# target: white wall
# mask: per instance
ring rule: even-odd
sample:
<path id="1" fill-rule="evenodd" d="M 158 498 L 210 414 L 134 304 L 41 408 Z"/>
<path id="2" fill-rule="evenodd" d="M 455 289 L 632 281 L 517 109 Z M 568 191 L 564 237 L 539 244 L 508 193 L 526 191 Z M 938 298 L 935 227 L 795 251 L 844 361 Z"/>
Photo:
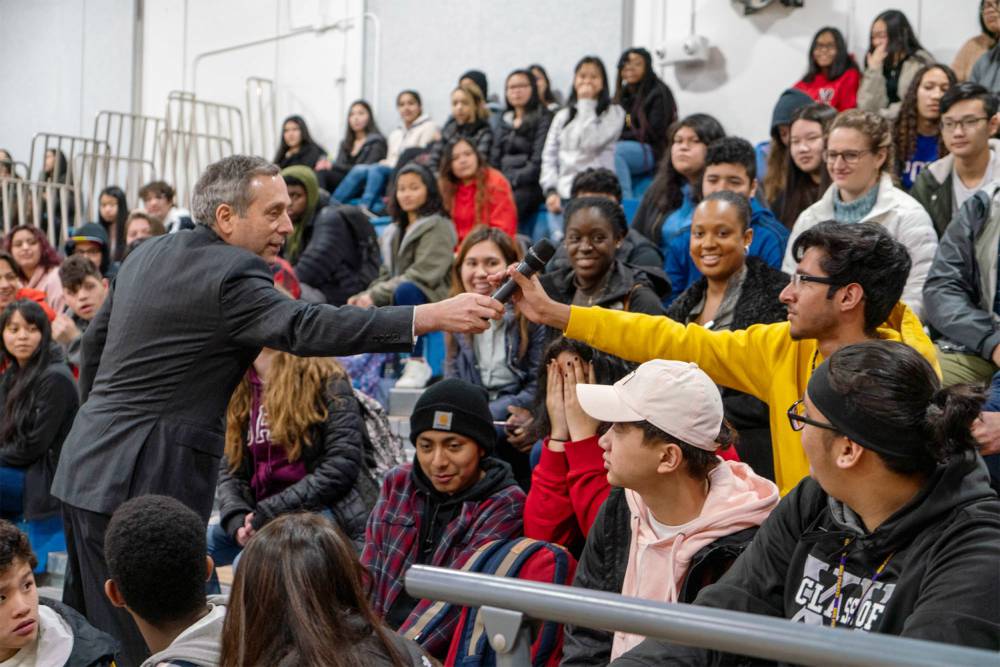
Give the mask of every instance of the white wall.
<path id="1" fill-rule="evenodd" d="M 73 135 L 92 136 L 95 113 L 103 109 L 130 110 L 131 97 L 133 0 L 0 0 L 0 86 L 4 99 L 0 122 L 0 147 L 9 149 L 16 160 L 28 162 L 32 135 L 42 131 Z M 41 167 L 36 165 L 34 177 Z"/>
<path id="2" fill-rule="evenodd" d="M 284 116 L 297 112 L 305 117 L 314 136 L 330 150 L 342 131 L 348 102 L 360 95 L 362 39 L 358 18 L 363 8 L 363 0 L 145 0 L 142 108 L 147 115 L 164 116 L 168 93 L 177 90 L 192 90 L 199 98 L 245 108 L 246 78 L 254 76 L 272 79 L 276 84 L 278 124 Z M 297 29 L 341 22 L 344 29 L 298 35 L 284 40 L 239 49 L 198 60 L 199 54 L 290 33 Z M 277 145 L 272 145 L 264 154 L 271 155 Z"/>
<path id="3" fill-rule="evenodd" d="M 363 95 L 376 102 L 376 116 L 386 132 L 398 123 L 393 102 L 398 90 L 411 86 L 422 92 L 427 110 L 441 123 L 448 114 L 448 95 L 460 72 L 473 67 L 486 71 L 493 93 L 502 93 L 503 78 L 513 68 L 537 61 L 547 66 L 555 88 L 567 92 L 574 63 L 584 54 L 597 53 L 612 69 L 622 48 L 623 4 L 614 2 L 415 0 L 144 0 L 140 112 L 162 116 L 168 91 L 191 88 L 196 83 L 199 97 L 245 107 L 245 78 L 257 75 L 275 80 L 278 93 L 277 116 L 301 112 L 322 144 L 333 151 L 343 130 L 348 102 Z M 976 0 L 807 0 L 802 10 L 774 6 L 746 18 L 733 0 L 633 0 L 632 43 L 653 49 L 687 35 L 694 6 L 696 32 L 707 36 L 715 49 L 708 65 L 665 67 L 662 75 L 674 91 L 682 114 L 701 111 L 715 114 L 729 131 L 758 141 L 767 134 L 772 106 L 781 90 L 793 84 L 805 70 L 808 44 L 815 29 L 829 24 L 843 29 L 854 52 L 863 53 L 872 17 L 892 5 L 906 11 L 926 46 L 940 59 L 949 63 L 958 47 L 978 30 Z M 101 109 L 129 111 L 132 105 L 133 0 L 0 0 L 0 89 L 6 94 L 0 121 L 0 144 L 26 162 L 32 134 L 43 131 L 91 135 L 94 115 Z M 348 30 L 303 35 L 206 59 L 194 72 L 194 61 L 199 53 L 345 19 Z M 364 21 L 365 49 L 359 17 L 366 11 L 378 18 L 380 43 L 376 53 L 374 21 Z"/>
<path id="4" fill-rule="evenodd" d="M 814 32 L 826 24 L 841 29 L 862 68 L 871 22 L 877 14 L 892 7 L 904 11 L 925 47 L 939 60 L 950 64 L 959 47 L 970 37 L 979 32 L 977 0 L 805 0 L 804 8 L 790 9 L 776 3 L 758 14 L 743 16 L 742 6 L 728 0 L 635 0 L 633 43 L 653 50 L 663 45 L 677 45 L 690 31 L 693 6 L 696 33 L 707 37 L 712 47 L 708 64 L 665 66 L 660 73 L 675 94 L 681 115 L 700 112 L 715 114 L 728 132 L 756 141 L 768 137 L 772 108 L 780 93 L 800 79 L 807 67 L 807 52 Z"/>
<path id="5" fill-rule="evenodd" d="M 487 75 L 490 93 L 502 103 L 505 78 L 510 71 L 537 62 L 545 67 L 555 89 L 568 93 L 574 65 L 583 55 L 596 54 L 603 59 L 611 77 L 621 49 L 622 5 L 618 2 L 591 2 L 520 0 L 489 1 L 447 0 L 367 0 L 367 10 L 378 17 L 382 27 L 378 87 L 374 90 L 370 76 L 366 81 L 366 94 L 378 93 L 376 115 L 385 133 L 399 124 L 394 102 L 396 94 L 404 88 L 415 88 L 422 96 L 425 110 L 441 125 L 450 114 L 449 97 L 462 72 L 479 68 Z M 366 62 L 372 63 L 375 54 L 370 48 Z"/>

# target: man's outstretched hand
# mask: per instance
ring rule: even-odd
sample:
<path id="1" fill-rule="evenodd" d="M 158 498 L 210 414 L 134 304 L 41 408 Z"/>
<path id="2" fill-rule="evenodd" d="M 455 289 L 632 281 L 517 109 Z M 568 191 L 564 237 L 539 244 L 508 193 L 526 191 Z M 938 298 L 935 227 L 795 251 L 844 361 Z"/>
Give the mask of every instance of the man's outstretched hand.
<path id="1" fill-rule="evenodd" d="M 442 331 L 454 333 L 481 333 L 489 327 L 490 321 L 499 319 L 503 316 L 504 308 L 502 304 L 488 296 L 467 292 L 436 303 L 417 305 L 414 311 L 414 328 L 417 336 L 433 331 Z"/>
<path id="2" fill-rule="evenodd" d="M 546 325 L 563 331 L 569 323 L 570 306 L 556 302 L 547 295 L 537 276 L 533 276 L 529 279 L 515 269 L 518 264 L 511 264 L 505 271 L 493 274 L 487 278 L 494 289 L 498 288 L 509 276 L 513 278 L 519 288 L 512 297 L 522 314 L 533 322 Z"/>

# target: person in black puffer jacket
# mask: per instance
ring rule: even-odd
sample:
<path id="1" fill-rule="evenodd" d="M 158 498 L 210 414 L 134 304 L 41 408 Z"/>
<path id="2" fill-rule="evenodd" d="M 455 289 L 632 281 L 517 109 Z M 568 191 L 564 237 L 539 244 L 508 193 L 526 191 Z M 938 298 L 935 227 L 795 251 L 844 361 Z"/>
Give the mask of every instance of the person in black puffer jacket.
<path id="1" fill-rule="evenodd" d="M 315 167 L 320 184 L 327 191 L 333 193 L 336 198 L 345 200 L 348 198 L 335 190 L 353 166 L 360 164 L 374 164 L 386 157 L 388 143 L 376 124 L 371 106 L 364 100 L 356 100 L 350 105 L 345 132 L 335 160 L 332 164 L 327 160 L 322 160 L 316 163 Z"/>
<path id="2" fill-rule="evenodd" d="M 667 310 L 667 316 L 681 323 L 699 323 L 709 328 L 730 330 L 745 329 L 754 324 L 779 322 L 787 319 L 787 308 L 779 299 L 780 292 L 788 285 L 789 277 L 757 257 L 747 256 L 744 246 L 749 223 L 749 205 L 745 197 L 729 192 L 721 192 L 709 196 L 696 210 L 692 225 L 691 256 L 703 276 L 677 297 Z M 753 396 L 727 388 L 721 388 L 726 417 L 740 434 L 736 449 L 741 461 L 749 464 L 758 474 L 773 481 L 775 477 L 768 406 Z M 709 265 L 702 256 L 718 256 L 717 264 Z M 712 295 L 722 293 L 722 298 L 717 303 Z M 709 318 L 712 301 L 718 305 Z"/>
<path id="3" fill-rule="evenodd" d="M 0 514 L 10 520 L 33 520 L 60 516 L 61 502 L 49 493 L 63 444 L 70 430 L 79 405 L 76 384 L 61 347 L 52 341 L 49 321 L 41 306 L 32 301 L 21 299 L 8 304 L 0 317 L 0 329 L 3 333 L 2 360 L 7 369 L 0 376 L 0 487 L 4 488 L 0 501 Z"/>
<path id="4" fill-rule="evenodd" d="M 225 453 L 222 459 L 218 490 L 220 522 L 208 528 L 208 550 L 217 564 L 232 563 L 252 535 L 277 516 L 296 511 L 322 512 L 331 516 L 360 552 L 367 518 L 379 491 L 368 470 L 364 422 L 348 376 L 332 359 L 299 357 L 265 348 L 234 393 L 228 409 Z"/>
<path id="5" fill-rule="evenodd" d="M 669 293 L 669 283 L 664 277 L 628 265 L 616 258 L 616 252 L 624 238 L 623 230 L 627 228 L 622 207 L 605 197 L 582 197 L 570 201 L 565 213 L 566 231 L 564 242 L 570 264 L 540 276 L 541 284 L 550 298 L 562 303 L 584 306 L 600 306 L 606 308 L 657 315 L 665 314 L 659 294 Z M 661 280 L 667 284 L 655 284 Z"/>
<path id="6" fill-rule="evenodd" d="M 319 187 L 315 173 L 307 167 L 297 165 L 282 170 L 291 201 L 289 213 L 293 223 L 293 232 L 286 242 L 282 255 L 293 265 L 297 277 L 301 283 L 320 292 L 313 298 L 302 295 L 306 301 L 322 300 L 332 305 L 344 305 L 349 297 L 365 289 L 377 276 L 381 262 L 378 247 L 378 237 L 368 217 L 356 206 L 343 206 Z"/>
<path id="7" fill-rule="evenodd" d="M 541 102 L 538 95 L 535 79 L 529 71 L 519 69 L 509 73 L 506 83 L 506 97 L 507 109 L 501 116 L 497 125 L 489 161 L 503 173 L 512 187 L 519 220 L 519 232 L 530 235 L 532 230 L 523 229 L 523 224 L 530 219 L 544 201 L 544 196 L 538 182 L 540 177 L 542 153 L 553 114 Z"/>
<path id="8" fill-rule="evenodd" d="M 617 87 L 614 102 L 623 108 L 626 114 L 623 130 L 616 146 L 615 168 L 621 182 L 625 198 L 633 198 L 633 177 L 651 175 L 666 149 L 667 129 L 677 118 L 677 107 L 671 89 L 653 72 L 651 54 L 644 48 L 630 48 L 623 53 L 618 62 Z"/>

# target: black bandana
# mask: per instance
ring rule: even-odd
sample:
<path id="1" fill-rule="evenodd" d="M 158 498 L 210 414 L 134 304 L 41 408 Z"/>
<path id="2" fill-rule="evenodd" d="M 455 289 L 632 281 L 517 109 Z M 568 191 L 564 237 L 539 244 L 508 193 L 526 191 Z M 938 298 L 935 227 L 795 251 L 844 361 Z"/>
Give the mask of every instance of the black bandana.
<path id="1" fill-rule="evenodd" d="M 830 384 L 829 373 L 829 360 L 825 360 L 812 374 L 807 389 L 810 400 L 836 430 L 867 449 L 889 456 L 905 456 L 912 453 L 916 444 L 926 440 L 926 433 L 917 429 L 902 429 L 896 426 L 889 427 L 877 418 L 873 417 L 858 409 L 857 404 L 851 395 L 844 396 L 834 391 Z"/>

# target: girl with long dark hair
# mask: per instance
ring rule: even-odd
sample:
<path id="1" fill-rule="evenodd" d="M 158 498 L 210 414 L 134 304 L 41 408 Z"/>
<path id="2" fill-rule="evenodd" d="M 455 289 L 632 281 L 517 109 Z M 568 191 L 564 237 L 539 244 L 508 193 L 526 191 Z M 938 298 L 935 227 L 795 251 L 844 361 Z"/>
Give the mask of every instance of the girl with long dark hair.
<path id="1" fill-rule="evenodd" d="M 616 145 L 615 169 L 622 186 L 622 197 L 628 199 L 633 197 L 633 178 L 647 175 L 653 172 L 665 149 L 667 128 L 677 118 L 677 109 L 671 89 L 653 72 L 651 54 L 644 48 L 630 48 L 623 53 L 618 61 L 615 102 L 625 110 L 624 128 Z"/>
<path id="2" fill-rule="evenodd" d="M 222 633 L 221 667 L 272 665 L 276 667 L 357 667 L 366 666 L 419 667 L 427 664 L 419 647 L 389 630 L 373 611 L 368 601 L 365 572 L 350 542 L 324 517 L 313 514 L 290 514 L 273 521 L 249 542 L 235 576 Z"/>
<path id="3" fill-rule="evenodd" d="M 326 149 L 315 142 L 311 135 L 304 119 L 296 114 L 286 118 L 282 124 L 282 136 L 273 162 L 282 168 L 294 165 L 303 165 L 313 169 L 317 169 L 317 164 L 326 157 Z"/>
<path id="4" fill-rule="evenodd" d="M 940 101 L 949 88 L 957 84 L 956 76 L 947 65 L 937 63 L 922 67 L 914 77 L 902 101 L 899 114 L 893 126 L 894 172 L 899 178 L 903 189 L 909 191 L 923 167 L 942 157 L 944 147 L 940 137 Z"/>
<path id="5" fill-rule="evenodd" d="M 530 71 L 518 69 L 510 73 L 505 83 L 506 110 L 499 118 L 496 128 L 489 161 L 501 171 L 510 184 L 516 206 L 520 231 L 530 236 L 532 230 L 522 228 L 528 220 L 534 220 L 533 215 L 545 198 L 538 183 L 541 171 L 542 153 L 553 115 L 542 103 L 539 96 L 535 78 Z"/>
<path id="6" fill-rule="evenodd" d="M 447 297 L 454 248 L 457 242 L 455 227 L 445 214 L 437 181 L 426 167 L 411 162 L 401 169 L 394 183 L 389 210 L 394 222 L 381 238 L 383 263 L 378 276 L 365 291 L 351 297 L 347 304 L 363 307 L 390 305 L 415 305 L 439 301 Z M 419 336 L 396 387 L 422 388 L 431 377 L 431 369 L 423 357 L 424 338 Z"/>
<path id="7" fill-rule="evenodd" d="M 887 10 L 877 16 L 872 25 L 870 35 L 870 45 L 867 53 L 864 71 L 858 93 L 857 104 L 860 109 L 879 113 L 891 121 L 898 116 L 900 104 L 913 78 L 921 67 L 934 61 L 934 57 L 924 49 L 905 15 L 898 10 Z"/>
<path id="8" fill-rule="evenodd" d="M 529 66 L 527 70 L 531 72 L 535 80 L 540 100 L 546 107 L 550 111 L 554 113 L 560 108 L 560 96 L 557 91 L 552 91 L 550 80 L 546 70 L 542 65 L 536 63 Z"/>
<path id="9" fill-rule="evenodd" d="M 322 161 L 316 165 L 317 176 L 322 187 L 333 194 L 338 201 L 346 201 L 352 193 L 337 189 L 353 166 L 360 164 L 374 164 L 386 157 L 387 149 L 387 142 L 376 124 L 371 106 L 366 100 L 356 100 L 350 104 L 343 138 L 339 146 L 338 153 L 334 162 Z"/>
<path id="10" fill-rule="evenodd" d="M 837 114 L 836 110 L 827 104 L 817 103 L 801 108 L 793 114 L 789 130 L 789 148 L 785 182 L 777 196 L 770 204 L 772 211 L 787 228 L 791 229 L 801 212 L 816 202 L 829 186 L 830 177 L 823 159 L 826 135 L 830 124 Z"/>
<path id="11" fill-rule="evenodd" d="M 47 518 L 58 515 L 61 503 L 49 493 L 63 442 L 71 427 L 79 404 L 75 382 L 60 348 L 52 343 L 50 322 L 44 310 L 34 301 L 21 299 L 8 304 L 0 315 L 3 361 L 7 369 L 0 376 L 0 402 L 3 412 L 0 422 L 0 516 L 10 520 Z"/>
<path id="12" fill-rule="evenodd" d="M 860 83 L 861 73 L 853 57 L 848 51 L 843 35 L 837 28 L 826 26 L 817 31 L 812 40 L 807 72 L 794 87 L 811 96 L 814 100 L 831 106 L 840 112 L 856 106 L 857 91 Z"/>
<path id="13" fill-rule="evenodd" d="M 107 232 L 110 242 L 110 256 L 113 261 L 121 261 L 126 248 L 125 235 L 125 224 L 129 214 L 125 193 L 119 186 L 110 186 L 101 191 L 99 198 L 99 214 L 98 221 Z"/>
<path id="14" fill-rule="evenodd" d="M 39 290 L 45 292 L 47 304 L 57 313 L 61 313 L 65 305 L 62 286 L 58 274 L 58 270 L 61 260 L 57 252 L 52 246 L 45 235 L 39 228 L 32 225 L 19 225 L 12 228 L 4 240 L 5 249 L 13 255 L 26 279 L 24 287 Z"/>
<path id="15" fill-rule="evenodd" d="M 577 64 L 574 70 L 573 91 L 565 107 L 556 114 L 550 127 L 543 151 L 540 184 L 545 195 L 548 214 L 548 236 L 556 242 L 563 237 L 562 209 L 571 194 L 573 178 L 585 169 L 595 167 L 614 168 L 615 144 L 621 133 L 625 115 L 624 109 L 611 101 L 605 65 L 597 56 L 585 56 Z"/>
<path id="16" fill-rule="evenodd" d="M 668 153 L 664 155 L 652 184 L 646 192 L 631 225 L 665 251 L 672 237 L 688 225 L 697 200 L 708 144 L 725 136 L 725 130 L 714 117 L 706 114 L 692 114 L 673 124 L 667 132 Z"/>
<path id="17" fill-rule="evenodd" d="M 459 243 L 477 224 L 500 228 L 513 239 L 517 233 L 517 212 L 510 184 L 501 172 L 489 166 L 469 138 L 459 137 L 446 145 L 441 158 L 438 180 L 445 209 L 451 216 Z"/>

